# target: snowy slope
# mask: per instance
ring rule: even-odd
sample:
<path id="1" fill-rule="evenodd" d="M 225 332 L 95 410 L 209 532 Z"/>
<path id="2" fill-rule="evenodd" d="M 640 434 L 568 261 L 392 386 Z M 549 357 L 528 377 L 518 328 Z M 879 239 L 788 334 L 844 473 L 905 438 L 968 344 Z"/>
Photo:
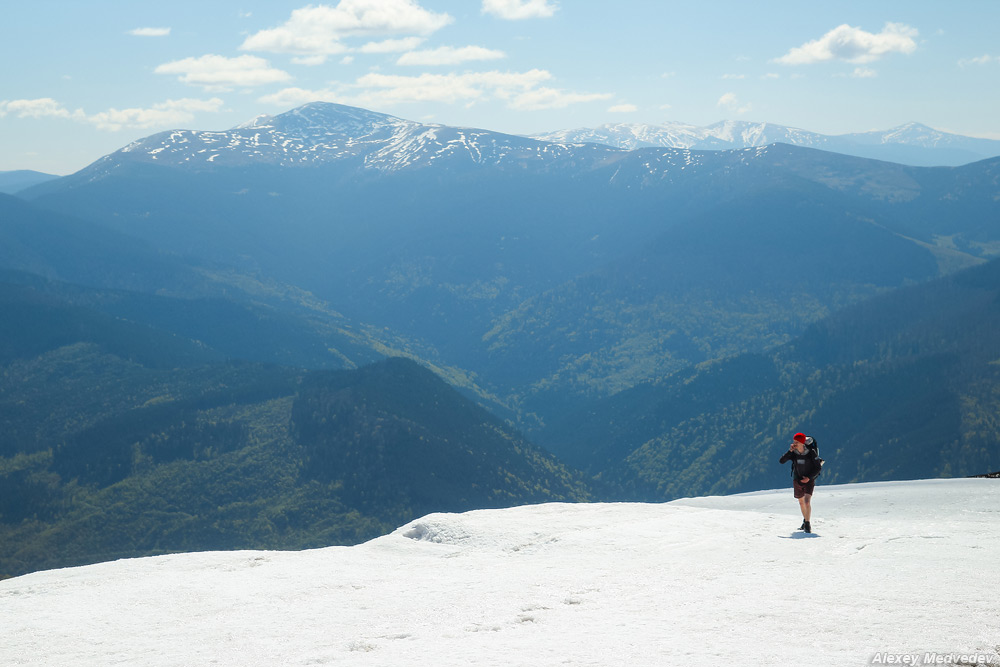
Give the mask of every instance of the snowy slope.
<path id="1" fill-rule="evenodd" d="M 1000 482 L 983 478 L 820 487 L 815 498 L 814 537 L 793 532 L 800 520 L 790 489 L 652 504 L 545 505 L 425 517 L 364 545 L 299 552 L 249 552 L 176 555 L 32 574 L 0 583 L 1 665 L 452 665 L 883 665 L 887 655 L 917 654 L 919 663 L 971 655 L 984 664 L 1000 664 L 1000 578 L 996 566 L 1000 545 Z"/>

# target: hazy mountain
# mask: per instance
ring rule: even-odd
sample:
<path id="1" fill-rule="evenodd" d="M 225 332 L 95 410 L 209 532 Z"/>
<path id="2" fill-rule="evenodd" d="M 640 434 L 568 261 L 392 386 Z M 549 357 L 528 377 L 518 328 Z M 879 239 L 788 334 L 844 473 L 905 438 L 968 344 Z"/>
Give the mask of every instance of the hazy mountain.
<path id="1" fill-rule="evenodd" d="M 704 127 L 675 122 L 654 125 L 629 123 L 604 124 L 598 127 L 556 131 L 532 135 L 535 139 L 565 143 L 591 142 L 630 150 L 646 147 L 667 147 L 700 150 L 728 150 L 782 143 L 819 149 L 855 156 L 889 161 L 914 166 L 957 166 L 984 159 L 1000 156 L 1000 141 L 962 136 L 936 130 L 918 123 L 908 123 L 890 130 L 838 135 L 826 135 L 776 124 L 739 121 L 725 121 Z"/>
<path id="2" fill-rule="evenodd" d="M 29 187 L 59 178 L 58 176 L 30 170 L 15 170 L 13 171 L 0 171 L 0 193 L 9 194 L 14 194 Z"/>

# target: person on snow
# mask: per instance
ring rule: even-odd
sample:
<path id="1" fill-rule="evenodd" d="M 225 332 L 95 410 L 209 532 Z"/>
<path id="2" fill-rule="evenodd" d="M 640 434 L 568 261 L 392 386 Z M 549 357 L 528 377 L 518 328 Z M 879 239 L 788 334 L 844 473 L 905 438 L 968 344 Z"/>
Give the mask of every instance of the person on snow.
<path id="1" fill-rule="evenodd" d="M 811 499 L 814 489 L 816 477 L 820 474 L 823 461 L 818 455 L 818 447 L 814 439 L 802 433 L 796 433 L 788 451 L 778 460 L 781 465 L 791 460 L 794 497 L 798 499 L 804 522 L 799 528 L 807 533 L 811 533 L 810 519 L 811 515 Z"/>

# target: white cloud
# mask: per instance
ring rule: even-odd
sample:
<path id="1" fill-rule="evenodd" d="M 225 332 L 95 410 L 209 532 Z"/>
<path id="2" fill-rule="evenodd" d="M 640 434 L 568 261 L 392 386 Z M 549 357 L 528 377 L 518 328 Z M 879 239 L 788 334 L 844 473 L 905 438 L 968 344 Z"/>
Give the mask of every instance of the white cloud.
<path id="1" fill-rule="evenodd" d="M 290 88 L 260 98 L 259 102 L 282 107 L 296 106 L 313 101 L 331 101 L 370 108 L 383 108 L 400 104 L 422 102 L 471 105 L 482 102 L 504 102 L 508 108 L 519 110 L 532 110 L 564 108 L 572 104 L 612 98 L 611 94 L 578 93 L 542 86 L 552 78 L 548 71 L 535 69 L 525 72 L 502 72 L 498 71 L 439 74 L 424 73 L 416 76 L 393 75 L 371 72 L 361 77 L 351 84 L 339 84 L 331 88 L 314 90 Z"/>
<path id="2" fill-rule="evenodd" d="M 329 89 L 313 90 L 294 87 L 289 87 L 277 92 L 260 97 L 258 101 L 264 104 L 268 104 L 283 108 L 290 108 L 317 101 L 328 102 L 344 102 L 344 97 Z"/>
<path id="3" fill-rule="evenodd" d="M 745 79 L 745 75 L 741 74 L 725 74 L 720 77 L 724 80 L 741 80 Z"/>
<path id="4" fill-rule="evenodd" d="M 28 117 L 37 118 L 60 118 L 89 123 L 102 130 L 116 131 L 124 128 L 139 129 L 174 126 L 193 121 L 195 112 L 217 112 L 223 107 L 223 101 L 217 97 L 207 100 L 187 98 L 162 102 L 147 108 L 111 109 L 88 116 L 81 108 L 71 112 L 53 98 L 42 98 L 33 100 L 0 101 L 0 117 L 10 113 L 22 118 Z"/>
<path id="5" fill-rule="evenodd" d="M 364 89 L 360 99 L 372 99 L 382 103 L 417 102 L 435 101 L 449 103 L 486 100 L 491 98 L 508 99 L 536 87 L 541 82 L 552 78 L 548 72 L 541 70 L 531 70 L 523 73 L 501 72 L 497 71 L 456 74 L 423 74 L 416 76 L 406 76 L 369 73 L 358 79 L 356 87 Z"/>
<path id="6" fill-rule="evenodd" d="M 515 97 L 509 104 L 511 108 L 519 110 L 535 110 L 560 109 L 575 104 L 610 99 L 613 94 L 587 93 L 576 93 L 547 87 L 527 91 Z"/>
<path id="7" fill-rule="evenodd" d="M 419 51 L 412 51 L 401 55 L 397 61 L 396 65 L 427 66 L 456 65 L 464 62 L 502 59 L 507 56 L 504 52 L 477 46 L 469 46 L 457 48 L 448 46 L 435 49 Z"/>
<path id="8" fill-rule="evenodd" d="M 279 27 L 260 31 L 248 37 L 241 46 L 241 50 L 263 51 L 301 55 L 335 55 L 348 50 L 341 40 L 346 37 L 402 34 L 407 35 L 428 35 L 452 22 L 452 17 L 445 13 L 437 14 L 424 9 L 414 0 L 341 0 L 335 7 L 326 5 L 309 6 L 294 10 L 288 20 Z"/>
<path id="9" fill-rule="evenodd" d="M 638 109 L 636 105 L 632 104 L 619 104 L 611 107 L 606 110 L 610 113 L 629 113 L 636 112 Z"/>
<path id="10" fill-rule="evenodd" d="M 308 55 L 306 56 L 296 56 L 291 59 L 293 64 L 308 66 L 317 66 L 325 64 L 327 57 L 326 55 Z"/>
<path id="11" fill-rule="evenodd" d="M 880 33 L 872 33 L 844 24 L 833 29 L 820 38 L 791 49 L 787 54 L 774 60 L 775 62 L 791 65 L 810 64 L 835 60 L 840 60 L 858 64 L 862 64 L 874 61 L 887 54 L 894 53 L 908 54 L 913 52 L 917 45 L 914 39 L 918 34 L 917 30 L 907 25 L 899 23 L 887 23 Z"/>
<path id="12" fill-rule="evenodd" d="M 124 128 L 137 129 L 149 129 L 159 127 L 173 127 L 193 121 L 195 112 L 217 112 L 223 107 L 223 101 L 217 97 L 206 100 L 185 98 L 156 104 L 149 108 L 112 109 L 87 117 L 87 121 L 104 130 L 116 131 Z"/>
<path id="13" fill-rule="evenodd" d="M 545 18 L 553 16 L 558 6 L 549 0 L 482 0 L 482 12 L 495 15 L 500 18 L 510 20 L 518 20 L 532 18 Z"/>
<path id="14" fill-rule="evenodd" d="M 717 106 L 725 109 L 731 112 L 741 115 L 746 113 L 752 110 L 752 104 L 743 104 L 738 98 L 735 93 L 729 92 L 720 97 L 717 102 Z"/>
<path id="15" fill-rule="evenodd" d="M 854 69 L 851 75 L 852 78 L 874 78 L 878 76 L 876 71 L 870 68 L 864 67 L 858 67 Z"/>
<path id="16" fill-rule="evenodd" d="M 737 103 L 737 96 L 733 93 L 729 92 L 721 96 L 717 103 L 717 106 L 731 106 Z"/>
<path id="17" fill-rule="evenodd" d="M 170 34 L 171 30 L 169 27 L 163 28 L 144 27 L 134 29 L 128 32 L 128 34 L 136 36 L 156 37 L 167 36 Z"/>
<path id="18" fill-rule="evenodd" d="M 425 39 L 421 37 L 409 37 L 398 39 L 389 39 L 381 41 L 367 43 L 358 49 L 362 53 L 374 54 L 403 52 L 410 51 L 417 48 Z"/>
<path id="19" fill-rule="evenodd" d="M 34 99 L 4 100 L 0 102 L 0 118 L 9 114 L 22 118 L 84 118 L 83 110 L 78 110 L 71 112 L 53 98 L 38 98 Z"/>
<path id="20" fill-rule="evenodd" d="M 156 68 L 155 72 L 161 74 L 177 74 L 181 82 L 202 87 L 210 91 L 223 91 L 238 87 L 251 87 L 290 80 L 291 76 L 282 70 L 271 67 L 267 60 L 255 56 L 245 55 L 233 58 L 210 54 L 196 58 L 188 58 L 163 64 Z"/>

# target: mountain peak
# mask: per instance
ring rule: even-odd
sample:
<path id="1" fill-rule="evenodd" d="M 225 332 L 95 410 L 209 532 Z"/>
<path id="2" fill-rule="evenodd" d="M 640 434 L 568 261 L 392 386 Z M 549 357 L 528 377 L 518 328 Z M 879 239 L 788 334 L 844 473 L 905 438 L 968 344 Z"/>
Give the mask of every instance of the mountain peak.
<path id="1" fill-rule="evenodd" d="M 309 134 L 339 132 L 362 136 L 375 129 L 390 127 L 414 127 L 420 124 L 388 115 L 356 107 L 324 102 L 312 102 L 273 117 L 270 124 L 283 131 L 302 131 Z"/>

